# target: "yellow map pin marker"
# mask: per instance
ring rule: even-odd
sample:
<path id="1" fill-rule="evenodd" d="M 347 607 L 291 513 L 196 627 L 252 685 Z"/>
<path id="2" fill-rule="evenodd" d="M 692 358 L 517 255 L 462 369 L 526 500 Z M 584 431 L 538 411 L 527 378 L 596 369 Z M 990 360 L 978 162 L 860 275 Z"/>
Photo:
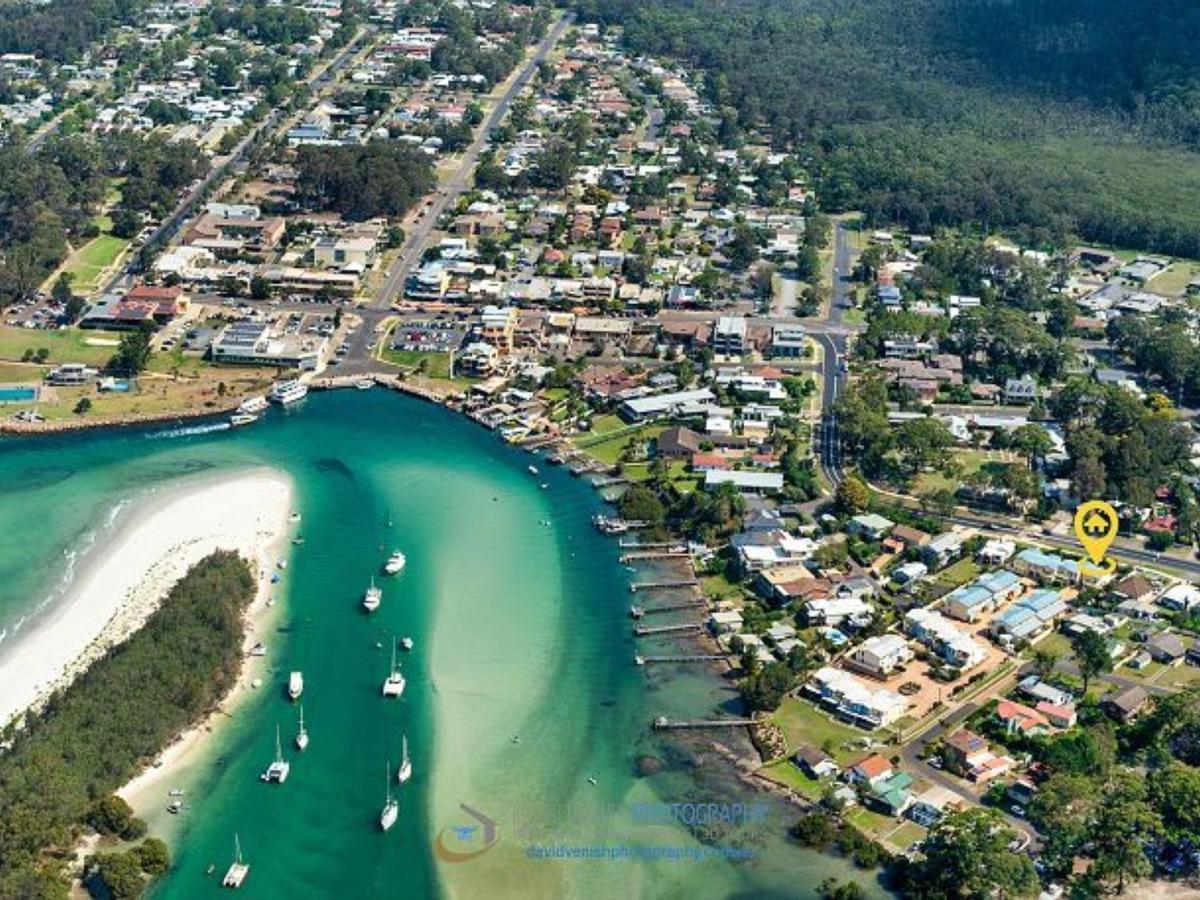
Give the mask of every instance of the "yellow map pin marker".
<path id="1" fill-rule="evenodd" d="M 1091 500 L 1077 507 L 1074 519 L 1074 529 L 1077 537 L 1093 562 L 1097 565 L 1102 564 L 1107 550 L 1117 535 L 1119 522 L 1116 510 L 1108 503 L 1101 500 Z"/>

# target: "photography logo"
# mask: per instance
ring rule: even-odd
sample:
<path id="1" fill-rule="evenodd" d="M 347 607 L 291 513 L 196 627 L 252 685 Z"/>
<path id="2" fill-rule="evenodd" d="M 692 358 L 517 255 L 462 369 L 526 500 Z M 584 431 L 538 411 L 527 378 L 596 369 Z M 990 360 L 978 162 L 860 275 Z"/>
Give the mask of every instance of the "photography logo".
<path id="1" fill-rule="evenodd" d="M 497 823 L 486 815 L 464 804 L 460 804 L 460 808 L 469 820 L 445 827 L 438 832 L 434 846 L 435 855 L 444 862 L 457 863 L 466 862 L 481 855 L 491 849 L 498 842 Z"/>

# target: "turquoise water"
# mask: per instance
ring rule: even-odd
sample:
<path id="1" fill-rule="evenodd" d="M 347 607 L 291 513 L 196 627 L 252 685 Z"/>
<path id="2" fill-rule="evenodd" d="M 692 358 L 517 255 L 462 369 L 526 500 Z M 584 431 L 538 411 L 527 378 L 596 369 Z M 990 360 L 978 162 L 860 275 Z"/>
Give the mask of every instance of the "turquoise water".
<path id="1" fill-rule="evenodd" d="M 37 389 L 29 387 L 11 387 L 7 388 L 0 388 L 0 402 L 21 402 L 34 400 L 37 396 Z"/>
<path id="2" fill-rule="evenodd" d="M 617 545 L 587 524 L 601 501 L 584 482 L 514 449 L 457 415 L 382 391 L 313 395 L 297 408 L 236 431 L 213 427 L 109 432 L 0 442 L 0 630 L 19 636 L 18 626 L 59 587 L 72 547 L 103 540 L 115 506 L 151 486 L 253 466 L 270 465 L 293 479 L 305 544 L 291 550 L 276 629 L 268 633 L 263 688 L 248 695 L 179 780 L 189 805 L 178 819 L 164 815 L 165 795 L 139 811 L 172 843 L 175 866 L 153 893 L 156 898 L 216 897 L 238 833 L 251 873 L 240 895 L 252 897 L 730 897 L 808 897 L 825 876 L 859 877 L 842 862 L 790 846 L 781 836 L 795 813 L 739 784 L 705 738 L 667 739 L 647 727 L 654 716 L 694 717 L 738 711 L 733 686 L 702 667 L 634 667 L 632 655 L 687 646 L 681 639 L 635 644 L 628 612 L 631 573 L 617 563 Z M 290 743 L 297 711 L 281 694 L 288 670 L 305 672 L 304 710 L 312 744 L 302 756 L 286 748 L 293 770 L 283 787 L 261 785 L 256 778 L 272 757 L 276 724 Z M 399 759 L 401 734 L 407 734 L 415 772 L 400 790 L 401 820 L 385 835 L 375 825 L 384 796 L 384 764 Z M 661 803 L 743 804 L 747 809 L 735 827 L 681 825 Z M 410 562 L 400 577 L 385 581 L 383 607 L 371 617 L 357 608 L 365 585 L 394 545 Z M 409 687 L 398 702 L 379 697 L 392 635 L 413 635 L 417 648 L 402 657 Z M 597 847 L 614 858 L 532 858 L 533 846 L 568 854 Z M 654 774 L 639 773 L 637 762 L 652 757 Z M 495 839 L 485 842 L 484 818 L 495 823 Z"/>

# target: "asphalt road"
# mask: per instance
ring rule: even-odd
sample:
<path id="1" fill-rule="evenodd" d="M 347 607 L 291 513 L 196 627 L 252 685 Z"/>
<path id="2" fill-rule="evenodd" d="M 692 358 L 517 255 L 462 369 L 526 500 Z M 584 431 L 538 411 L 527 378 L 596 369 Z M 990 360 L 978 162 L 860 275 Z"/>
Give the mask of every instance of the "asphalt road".
<path id="1" fill-rule="evenodd" d="M 805 323 L 823 347 L 822 373 L 823 377 L 822 419 L 819 431 L 819 456 L 821 469 L 830 484 L 836 487 L 844 477 L 840 436 L 833 409 L 845 389 L 848 374 L 843 369 L 843 362 L 846 358 L 850 331 L 844 324 L 844 312 L 852 303 L 850 289 L 851 253 L 841 222 L 834 222 L 834 248 L 831 298 L 824 319 Z"/>

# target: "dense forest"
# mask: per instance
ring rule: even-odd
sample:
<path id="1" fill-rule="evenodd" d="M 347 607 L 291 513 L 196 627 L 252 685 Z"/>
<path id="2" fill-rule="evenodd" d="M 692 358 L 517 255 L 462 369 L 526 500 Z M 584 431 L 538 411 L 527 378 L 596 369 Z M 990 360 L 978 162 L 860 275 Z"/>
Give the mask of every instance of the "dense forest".
<path id="1" fill-rule="evenodd" d="M 60 62 L 77 60 L 94 42 L 103 37 L 115 26 L 135 24 L 147 4 L 144 0 L 52 0 L 46 3 L 21 2 L 4 4 L 4 15 L 0 17 L 0 53 L 15 52 L 32 53 Z"/>
<path id="2" fill-rule="evenodd" d="M 179 191 L 207 172 L 208 163 L 191 142 L 171 143 L 159 136 L 143 137 L 126 133 L 102 137 L 73 134 L 52 137 L 32 156 L 21 145 L 0 146 L 0 308 L 33 292 L 65 257 L 69 241 L 76 246 L 85 242 L 100 231 L 93 219 L 112 177 L 124 178 L 121 201 L 112 212 L 115 234 L 130 237 L 143 227 L 145 214 L 160 218 L 173 206 Z"/>
<path id="3" fill-rule="evenodd" d="M 86 826 L 127 839 L 138 837 L 145 829 L 112 792 L 133 777 L 173 737 L 215 705 L 231 687 L 240 669 L 244 611 L 254 595 L 255 581 L 248 564 L 233 552 L 217 552 L 198 563 L 179 581 L 142 629 L 91 667 L 70 688 L 52 698 L 25 730 L 9 734 L 13 746 L 0 757 L 0 897 L 66 898 L 68 889 L 61 870 L 77 829 Z M 131 896 L 127 889 L 163 868 L 164 860 L 159 843 L 148 841 L 128 853 L 101 855 L 96 861 L 97 874 L 117 896 Z"/>
<path id="4" fill-rule="evenodd" d="M 421 197 L 434 188 L 432 165 L 428 156 L 407 146 L 373 141 L 365 146 L 301 146 L 296 153 L 298 199 L 312 209 L 337 211 L 348 219 L 359 221 L 379 216 L 400 217 Z"/>
<path id="5" fill-rule="evenodd" d="M 777 146 L 795 146 L 810 154 L 820 196 L 827 210 L 861 208 L 873 222 L 899 221 L 918 231 L 966 223 L 1018 232 L 1033 243 L 1054 244 L 1073 234 L 1088 240 L 1200 256 L 1200 119 L 1194 99 L 1200 86 L 1200 15 L 1186 0 L 1045 2 L 1021 0 L 574 0 L 583 17 L 625 27 L 624 40 L 634 52 L 674 55 L 703 71 L 705 92 L 719 113 L 722 137 L 735 141 L 749 124 L 768 128 Z"/>

